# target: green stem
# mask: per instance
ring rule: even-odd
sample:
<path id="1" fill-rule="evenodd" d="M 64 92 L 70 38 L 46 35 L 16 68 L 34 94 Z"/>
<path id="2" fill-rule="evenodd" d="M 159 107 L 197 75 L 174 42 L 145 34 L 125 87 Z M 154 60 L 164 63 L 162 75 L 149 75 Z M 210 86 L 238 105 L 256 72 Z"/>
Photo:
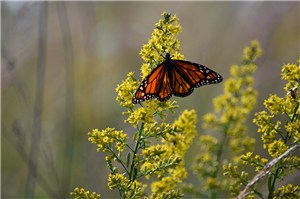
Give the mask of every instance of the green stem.
<path id="1" fill-rule="evenodd" d="M 132 159 L 130 171 L 129 175 L 129 179 L 133 181 L 135 179 L 132 179 L 132 175 L 134 170 L 134 167 L 135 163 L 134 165 L 135 156 L 137 153 L 139 149 L 141 136 L 143 130 L 144 124 L 143 122 L 141 126 L 139 129 L 138 136 L 135 147 Z"/>
<path id="2" fill-rule="evenodd" d="M 146 137 L 141 138 L 141 140 L 143 140 L 154 137 L 155 135 L 158 136 L 163 134 L 163 131 L 161 131 L 161 132 L 154 135 L 144 136 Z"/>
<path id="3" fill-rule="evenodd" d="M 135 151 L 129 146 L 130 145 L 126 143 L 126 146 L 133 152 Z"/>
<path id="4" fill-rule="evenodd" d="M 108 149 L 114 156 L 118 161 L 120 164 L 121 162 L 121 164 L 128 174 L 129 172 L 126 167 L 122 161 L 114 152 L 110 147 L 105 144 L 106 149 Z"/>
<path id="5" fill-rule="evenodd" d="M 217 174 L 218 174 L 218 170 L 221 157 L 223 150 L 224 145 L 226 137 L 227 137 L 227 133 L 226 133 L 229 127 L 231 122 L 228 122 L 224 129 L 223 134 L 224 135 L 222 140 L 221 141 L 219 149 L 217 153 L 217 158 L 216 162 L 218 162 L 218 165 L 216 165 L 216 170 L 211 177 L 216 178 Z M 216 198 L 215 197 L 216 193 L 212 188 L 210 191 L 210 199 Z"/>
<path id="6" fill-rule="evenodd" d="M 273 178 L 269 187 L 267 188 L 269 188 L 269 192 L 268 199 L 272 199 L 273 197 L 273 192 L 275 188 L 275 181 L 276 181 L 279 170 L 280 169 L 276 169 L 275 175 L 271 177 L 273 177 Z"/>
<path id="7" fill-rule="evenodd" d="M 298 101 L 297 103 L 296 101 L 296 106 L 294 110 L 293 116 L 292 117 L 291 122 L 294 122 L 295 117 L 297 114 L 296 115 L 299 105 Z"/>
<path id="8" fill-rule="evenodd" d="M 170 167 L 174 165 L 170 164 L 166 164 L 168 165 L 163 165 L 149 171 L 145 173 L 143 173 L 139 175 L 138 174 L 136 178 L 141 178 L 139 177 L 145 176 L 151 173 L 156 173 L 154 172 L 158 170 L 159 171 Z"/>

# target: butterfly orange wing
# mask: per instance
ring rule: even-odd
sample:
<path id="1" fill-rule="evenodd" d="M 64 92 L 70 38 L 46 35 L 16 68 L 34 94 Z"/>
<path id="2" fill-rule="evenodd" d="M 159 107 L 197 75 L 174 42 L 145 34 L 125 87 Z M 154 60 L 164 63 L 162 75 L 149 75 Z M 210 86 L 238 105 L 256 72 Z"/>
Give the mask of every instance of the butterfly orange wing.
<path id="1" fill-rule="evenodd" d="M 150 73 L 143 81 L 137 90 L 134 96 L 133 95 L 132 103 L 135 104 L 143 102 L 149 99 L 157 98 L 160 101 L 167 101 L 172 95 L 172 93 L 169 79 L 169 75 L 167 70 L 165 66 L 165 62 L 161 64 Z"/>
<path id="2" fill-rule="evenodd" d="M 221 75 L 220 75 L 214 71 L 202 65 L 186 61 L 178 60 L 172 60 L 172 70 L 170 79 L 171 79 L 172 94 L 176 96 L 183 97 L 190 95 L 193 91 L 195 87 L 198 87 L 209 84 L 215 84 L 221 82 L 222 82 L 223 79 Z"/>

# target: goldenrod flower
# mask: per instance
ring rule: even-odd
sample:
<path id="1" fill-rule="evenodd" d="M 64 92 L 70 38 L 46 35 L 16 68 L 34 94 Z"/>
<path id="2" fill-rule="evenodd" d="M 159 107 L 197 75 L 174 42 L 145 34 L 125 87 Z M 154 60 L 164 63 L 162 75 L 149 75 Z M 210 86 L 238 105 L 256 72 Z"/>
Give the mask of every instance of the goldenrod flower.
<path id="1" fill-rule="evenodd" d="M 255 113 L 255 119 L 252 120 L 259 127 L 258 132 L 262 133 L 261 139 L 264 143 L 264 148 L 268 148 L 268 152 L 273 158 L 277 158 L 286 152 L 292 144 L 300 144 L 299 133 L 300 129 L 299 114 L 300 111 L 299 104 L 300 103 L 297 91 L 300 83 L 300 65 L 299 67 L 294 64 L 288 64 L 283 66 L 282 73 L 282 79 L 289 80 L 284 90 L 289 91 L 286 96 L 282 97 L 272 94 L 270 96 L 264 103 L 267 110 Z M 288 167 L 291 175 L 293 172 L 293 168 L 300 170 L 300 158 L 296 156 L 288 156 L 271 168 L 267 183 L 269 194 L 269 198 L 300 198 L 299 187 L 293 187 L 290 184 L 286 187 L 278 188 L 277 193 L 275 190 L 275 183 L 277 179 L 283 180 L 287 173 L 285 171 Z M 255 167 L 255 171 L 259 172 L 267 165 L 268 160 L 257 155 L 253 159 L 251 151 L 240 157 L 244 164 Z M 230 166 L 224 168 L 226 174 L 238 180 L 234 184 L 235 188 L 230 190 L 236 195 L 239 193 L 240 186 L 236 183 L 240 183 L 246 186 L 249 180 L 243 178 L 238 172 L 232 170 Z M 282 121 L 274 121 L 275 116 L 280 113 L 285 115 L 287 119 L 283 130 L 281 127 Z M 262 193 L 257 192 L 254 187 L 254 192 L 262 197 Z"/>
<path id="2" fill-rule="evenodd" d="M 255 143 L 255 138 L 250 138 L 247 134 L 247 128 L 244 124 L 247 118 L 247 117 L 256 105 L 257 91 L 253 90 L 254 79 L 252 74 L 256 71 L 257 67 L 254 63 L 257 57 L 263 53 L 259 43 L 257 41 L 253 41 L 250 47 L 245 47 L 242 57 L 242 66 L 233 65 L 230 70 L 231 77 L 224 82 L 224 94 L 217 97 L 213 101 L 216 113 L 208 113 L 203 116 L 203 128 L 212 128 L 221 133 L 221 138 L 220 140 L 210 135 L 204 135 L 200 136 L 199 143 L 201 147 L 201 153 L 196 157 L 192 166 L 193 171 L 200 177 L 203 182 L 203 187 L 200 191 L 205 198 L 205 193 L 210 192 L 209 198 L 215 198 L 217 193 L 227 192 L 229 188 L 234 182 L 230 179 L 225 180 L 220 178 L 219 165 L 230 161 L 226 159 L 221 160 L 221 154 L 228 152 L 232 155 L 231 161 L 237 164 L 241 164 L 238 155 L 247 150 L 252 150 Z"/>

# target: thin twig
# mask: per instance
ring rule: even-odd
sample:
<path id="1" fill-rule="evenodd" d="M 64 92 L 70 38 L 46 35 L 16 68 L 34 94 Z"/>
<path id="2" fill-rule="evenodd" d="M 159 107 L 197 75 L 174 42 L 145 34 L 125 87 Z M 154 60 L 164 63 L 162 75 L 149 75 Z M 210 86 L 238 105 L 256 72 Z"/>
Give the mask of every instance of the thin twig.
<path id="1" fill-rule="evenodd" d="M 64 190 L 69 190 L 70 181 L 71 177 L 73 153 L 74 145 L 74 130 L 73 126 L 74 110 L 74 99 L 73 84 L 74 86 L 73 77 L 73 52 L 72 45 L 71 34 L 65 2 L 57 2 L 57 6 L 60 25 L 63 41 L 64 52 L 65 66 L 66 96 L 65 103 L 66 101 L 65 130 L 65 140 L 66 138 L 64 161 L 63 170 L 64 176 L 62 177 L 61 196 L 64 198 L 68 196 L 68 193 Z"/>
<path id="2" fill-rule="evenodd" d="M 2 131 L 2 132 L 6 132 L 2 134 L 11 145 L 14 146 L 14 147 L 19 154 L 22 160 L 26 163 L 30 162 L 31 160 L 28 155 L 25 149 L 25 147 L 23 141 L 20 137 L 14 137 L 16 133 L 16 132 L 13 131 L 17 131 L 19 130 L 10 131 L 6 128 L 5 124 L 1 123 Z M 57 196 L 55 192 L 51 187 L 51 184 L 48 183 L 48 179 L 43 177 L 42 173 L 40 173 L 37 169 L 37 177 L 36 179 L 38 183 L 45 192 L 49 194 L 52 198 L 58 198 L 58 194 Z"/>
<path id="3" fill-rule="evenodd" d="M 46 48 L 47 28 L 48 2 L 45 1 L 40 3 L 39 20 L 38 54 L 37 69 L 37 77 L 35 103 L 34 111 L 33 116 L 33 123 L 31 144 L 28 164 L 28 172 L 26 185 L 25 192 L 25 198 L 34 198 L 33 196 L 35 187 L 36 177 L 37 179 L 38 159 L 40 142 L 41 126 L 41 119 L 43 99 L 44 89 L 45 64 L 46 60 Z"/>
<path id="4" fill-rule="evenodd" d="M 274 159 L 268 163 L 266 165 L 263 170 L 254 177 L 250 183 L 248 183 L 244 190 L 241 192 L 237 198 L 237 199 L 241 199 L 248 195 L 248 193 L 247 193 L 250 188 L 251 187 L 256 184 L 263 178 L 270 173 L 269 169 L 271 168 L 280 161 L 285 158 L 290 154 L 299 148 L 300 148 L 300 145 L 295 145 L 289 149 L 284 153 L 280 156 L 278 158 Z"/>

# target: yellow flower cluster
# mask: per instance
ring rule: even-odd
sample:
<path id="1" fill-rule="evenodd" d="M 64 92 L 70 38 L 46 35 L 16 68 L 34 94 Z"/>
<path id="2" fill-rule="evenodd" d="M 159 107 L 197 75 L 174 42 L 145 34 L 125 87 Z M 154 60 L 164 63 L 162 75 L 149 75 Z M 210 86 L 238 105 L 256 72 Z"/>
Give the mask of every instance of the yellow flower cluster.
<path id="1" fill-rule="evenodd" d="M 253 152 L 249 152 L 245 155 L 242 155 L 241 158 L 242 161 L 243 159 L 243 164 L 247 165 L 251 164 L 251 166 L 256 167 L 256 171 L 258 171 L 258 172 L 262 170 L 266 164 L 267 164 L 268 160 L 264 158 L 260 158 L 260 156 L 258 155 L 254 156 L 256 157 L 254 158 L 250 156 L 254 153 Z"/>
<path id="2" fill-rule="evenodd" d="M 82 187 L 79 191 L 79 188 L 75 188 L 73 193 L 72 191 L 70 195 L 75 196 L 76 199 L 82 199 L 80 198 L 89 199 L 98 199 L 100 198 L 100 194 L 96 194 L 96 192 L 94 192 L 91 194 L 90 195 L 89 191 L 85 191 L 84 187 L 83 189 Z"/>
<path id="3" fill-rule="evenodd" d="M 151 184 L 152 192 L 154 194 L 158 194 L 168 190 L 176 189 L 176 182 L 182 182 L 183 179 L 187 177 L 187 173 L 184 167 L 184 160 L 183 162 L 184 155 L 192 142 L 197 132 L 195 124 L 196 124 L 197 120 L 196 112 L 193 110 L 189 111 L 185 110 L 179 118 L 173 124 L 173 130 L 176 130 L 177 133 L 166 133 L 162 142 L 165 144 L 150 147 L 143 151 L 144 156 L 147 157 L 147 160 L 142 166 L 143 169 L 148 168 L 158 168 L 160 165 L 160 161 L 164 159 L 170 159 L 174 161 L 177 159 L 177 164 L 171 167 L 166 170 L 160 170 L 154 174 L 160 179 Z M 174 156 L 176 158 L 173 160 Z"/>
<path id="4" fill-rule="evenodd" d="M 108 182 L 109 181 L 108 185 L 110 189 L 116 189 L 123 190 L 126 197 L 133 199 L 137 199 L 142 197 L 145 196 L 145 188 L 148 186 L 137 181 L 131 181 L 122 175 L 122 174 L 117 173 L 113 175 L 111 174 L 109 174 Z"/>
<path id="5" fill-rule="evenodd" d="M 289 131 L 289 136 L 293 135 L 294 137 L 293 136 L 294 140 L 294 143 L 300 143 L 300 120 L 298 119 L 296 119 L 293 123 L 289 123 L 285 125 L 285 128 L 288 133 Z"/>
<path id="6" fill-rule="evenodd" d="M 110 174 L 109 175 L 108 181 L 109 181 L 108 185 L 110 189 L 113 189 L 120 188 L 124 190 L 130 188 L 128 187 L 132 187 L 131 186 L 133 182 L 132 182 L 121 174 L 118 173 L 114 175 Z"/>
<path id="7" fill-rule="evenodd" d="M 132 100 L 135 90 L 139 85 L 138 81 L 133 77 L 133 73 L 131 72 L 126 76 L 128 76 L 126 80 L 120 85 L 117 86 L 116 91 L 118 92 L 117 101 L 119 101 L 121 106 L 123 106 L 127 108 L 127 112 L 123 112 L 123 115 L 127 115 L 129 116 L 127 120 L 125 120 L 125 123 L 129 123 L 135 127 L 137 127 L 138 123 L 141 122 L 145 123 L 148 126 L 154 123 L 155 123 L 154 116 L 158 115 L 163 121 L 167 115 L 164 111 L 170 111 L 173 115 L 174 113 L 173 109 L 179 108 L 178 107 L 175 101 L 173 102 L 169 101 L 165 102 L 160 102 L 155 99 L 156 100 L 149 100 L 144 103 L 146 107 L 141 107 L 137 109 L 133 109 L 135 105 L 133 103 L 132 105 Z"/>
<path id="8" fill-rule="evenodd" d="M 176 129 L 171 127 L 171 125 L 167 123 L 161 123 L 160 126 L 157 126 L 158 123 L 156 121 L 154 124 L 148 125 L 144 128 L 144 132 L 142 134 L 142 138 L 145 139 L 152 137 L 156 139 L 156 141 L 159 141 L 159 136 L 164 137 L 168 134 L 174 134 L 176 131 Z"/>
<path id="9" fill-rule="evenodd" d="M 262 139 L 265 144 L 264 143 L 264 148 L 265 148 L 271 143 L 274 141 L 277 133 L 279 131 L 281 122 L 279 120 L 276 125 L 272 123 L 272 117 L 273 119 L 274 115 L 267 115 L 267 113 L 266 111 L 262 111 L 258 113 L 255 113 L 256 118 L 252 120 L 254 121 L 253 122 L 257 124 L 260 128 L 257 131 L 263 133 L 262 138 Z"/>
<path id="10" fill-rule="evenodd" d="M 139 105 L 132 104 L 132 100 L 135 90 L 139 87 L 140 83 L 131 72 L 127 75 L 127 79 L 117 86 L 116 91 L 118 95 L 116 99 L 121 103 L 119 104 L 128 110 L 122 114 L 128 116 L 124 123 L 129 123 L 137 130 L 133 137 L 135 146 L 133 147 L 126 143 L 127 135 L 121 131 L 117 131 L 113 128 L 108 128 L 101 131 L 95 129 L 89 134 L 91 142 L 97 144 L 98 150 L 110 153 L 106 158 L 107 164 L 111 172 L 108 185 L 110 189 L 118 189 L 123 198 L 140 198 L 146 196 L 145 191 L 146 186 L 136 180 L 141 177 L 153 176 L 159 179 L 151 184 L 152 194 L 148 198 L 179 198 L 184 196 L 177 187 L 187 175 L 183 162 L 184 155 L 192 142 L 196 134 L 195 125 L 197 121 L 197 117 L 194 110 L 190 111 L 185 110 L 179 118 L 171 125 L 167 123 L 161 123 L 160 126 L 155 119 L 159 117 L 163 122 L 167 116 L 166 111 L 170 111 L 174 115 L 173 109 L 178 108 L 176 101 L 172 102 L 171 101 L 161 102 L 156 99 L 152 100 L 148 100 Z M 145 63 L 141 66 L 141 77 L 145 78 L 157 65 L 163 61 L 163 57 L 166 53 L 170 53 L 173 59 L 183 60 L 184 56 L 179 53 L 179 43 L 177 37 L 181 29 L 176 16 L 171 16 L 171 14 L 164 12 L 163 14 L 164 18 L 157 23 L 151 38 L 148 43 L 144 45 L 140 53 Z M 122 175 L 118 173 L 118 167 L 112 165 L 112 158 L 122 166 L 125 171 Z M 122 153 L 126 146 L 129 151 L 124 161 L 122 158 Z M 161 138 L 162 144 L 152 145 L 151 138 L 155 138 L 159 142 Z M 244 82 L 251 82 L 250 78 Z M 114 148 L 120 153 L 116 154 Z"/>
<path id="11" fill-rule="evenodd" d="M 152 34 L 152 38 L 149 40 L 148 44 L 143 45 L 143 47 L 140 53 L 141 57 L 147 63 L 143 65 L 141 77 L 144 79 L 150 72 L 149 68 L 153 69 L 153 68 L 163 61 L 163 57 L 161 55 L 167 52 L 171 54 L 172 53 L 175 59 L 185 59 L 182 55 L 178 53 L 180 45 L 177 39 L 179 32 L 181 32 L 181 28 L 178 23 L 178 19 L 175 14 L 172 18 L 171 14 L 164 12 L 162 15 L 164 16 L 164 20 L 160 19 L 158 23 L 156 24 L 156 28 Z"/>
<path id="12" fill-rule="evenodd" d="M 219 144 L 219 140 L 216 138 L 210 135 L 201 135 L 203 136 L 199 136 L 201 137 L 199 138 L 201 143 L 202 143 L 200 147 L 201 147 L 202 150 L 208 150 L 206 151 L 216 152 L 218 149 Z"/>
<path id="13" fill-rule="evenodd" d="M 273 198 L 279 198 L 283 199 L 284 198 L 293 199 L 300 198 L 300 194 L 299 190 L 300 190 L 299 186 L 293 187 L 292 184 L 288 184 L 285 188 L 285 186 L 279 187 L 277 193 L 276 191 L 274 195 L 275 197 Z"/>
<path id="14" fill-rule="evenodd" d="M 139 82 L 133 77 L 133 73 L 129 73 L 127 80 L 117 87 L 118 96 L 117 99 L 121 105 L 127 108 L 127 112 L 122 113 L 129 116 L 124 123 L 129 123 L 134 127 L 138 129 L 138 133 L 133 136 L 136 143 L 131 167 L 136 171 L 139 165 L 141 166 L 141 173 L 146 176 L 151 175 L 161 179 L 151 185 L 153 194 L 149 198 L 156 196 L 159 197 L 164 196 L 164 191 L 177 195 L 182 198 L 180 192 L 172 190 L 176 187 L 175 182 L 180 182 L 185 178 L 187 174 L 184 168 L 183 157 L 192 140 L 196 133 L 195 129 L 196 117 L 195 111 L 185 111 L 181 116 L 172 126 L 166 123 L 157 124 L 159 123 L 153 118 L 158 115 L 163 122 L 167 116 L 166 111 L 170 111 L 174 115 L 173 109 L 178 108 L 175 101 L 159 102 L 157 99 L 145 101 L 139 108 L 135 109 L 135 105 L 131 102 L 135 89 L 139 86 Z M 179 53 L 179 43 L 177 37 L 181 29 L 176 16 L 171 16 L 171 14 L 163 12 L 164 19 L 158 22 L 151 38 L 147 44 L 143 45 L 140 55 L 145 62 L 141 68 L 141 77 L 144 79 L 151 71 L 155 67 L 163 61 L 163 56 L 166 52 L 172 54 L 172 58 L 181 60 L 185 57 Z M 159 137 L 163 137 L 163 144 L 150 146 L 147 144 L 151 144 L 150 138 L 154 138 L 159 142 Z M 142 149 L 143 159 L 139 159 L 138 149 Z M 129 179 L 132 179 L 132 173 L 130 170 Z M 128 160 L 125 164 L 129 165 Z M 127 157 L 131 158 L 129 153 Z"/>
<path id="15" fill-rule="evenodd" d="M 252 121 L 259 126 L 258 132 L 262 132 L 262 139 L 264 142 L 264 148 L 268 147 L 268 150 L 271 156 L 275 158 L 279 156 L 286 151 L 289 147 L 286 145 L 288 140 L 286 139 L 289 137 L 294 136 L 294 142 L 299 144 L 300 132 L 300 123 L 299 118 L 296 117 L 300 112 L 299 106 L 300 100 L 297 94 L 297 90 L 300 84 L 300 68 L 293 64 L 288 64 L 283 66 L 282 72 L 282 78 L 289 81 L 286 85 L 285 90 L 289 91 L 292 90 L 293 96 L 289 93 L 285 98 L 281 98 L 276 95 L 271 95 L 264 103 L 265 106 L 270 113 L 269 115 L 265 110 L 255 114 L 256 118 Z M 272 119 L 277 114 L 280 112 L 286 115 L 288 120 L 285 125 L 285 129 L 288 135 L 286 137 L 281 129 L 281 121 L 277 121 L 274 125 Z M 275 139 L 277 133 L 284 141 L 281 140 L 277 141 Z"/>
<path id="16" fill-rule="evenodd" d="M 90 136 L 89 141 L 96 144 L 99 148 L 96 150 L 112 153 L 115 155 L 111 148 L 112 147 L 112 143 L 115 143 L 115 146 L 121 154 L 127 144 L 125 143 L 127 134 L 123 134 L 123 131 L 115 131 L 114 128 L 106 128 L 106 129 L 101 131 L 101 132 L 97 129 L 93 129 L 93 131 L 91 134 L 89 131 L 88 135 Z"/>
<path id="17" fill-rule="evenodd" d="M 231 177 L 232 178 L 236 179 L 236 181 L 232 183 L 228 189 L 231 193 L 232 196 L 238 196 L 238 193 L 239 195 L 241 185 L 242 185 L 246 186 L 248 182 L 248 173 L 244 172 L 244 171 L 240 173 L 237 169 L 239 167 L 235 166 L 232 166 L 231 162 L 230 164 L 229 162 L 228 166 L 223 165 L 223 170 L 225 171 L 223 175 L 227 175 Z M 250 198 L 254 198 L 254 196 L 249 194 Z M 251 156 L 252 153 L 248 154 L 246 154 Z"/>
<path id="18" fill-rule="evenodd" d="M 163 21 L 162 19 L 157 23 L 151 38 L 148 43 L 144 45 L 140 53 L 141 56 L 146 63 L 143 64 L 141 68 L 141 77 L 144 79 L 151 71 L 156 66 L 163 61 L 163 53 L 172 53 L 173 59 L 185 59 L 182 55 L 178 53 L 179 49 L 179 42 L 176 38 L 181 30 L 181 28 L 177 21 L 179 20 L 176 16 L 172 17 L 171 14 L 165 12 L 161 15 L 163 15 L 165 19 Z M 120 85 L 115 89 L 118 93 L 117 100 L 121 103 L 119 104 L 129 109 L 128 112 L 122 114 L 129 115 L 129 119 L 125 121 L 131 123 L 135 128 L 138 122 L 153 123 L 153 115 L 157 114 L 154 108 L 161 108 L 159 109 L 169 110 L 173 113 L 172 109 L 177 108 L 174 103 L 166 102 L 159 102 L 156 100 L 150 100 L 150 104 L 146 102 L 146 108 L 140 108 L 137 110 L 133 111 L 133 107 L 132 100 L 134 92 L 137 88 L 139 86 L 139 82 L 133 77 L 133 73 L 130 72 L 127 79 Z M 166 117 L 166 114 L 162 114 L 162 111 L 158 111 L 161 118 Z"/>
<path id="19" fill-rule="evenodd" d="M 257 91 L 254 90 L 252 86 L 254 83 L 254 79 L 252 75 L 256 70 L 257 66 L 253 62 L 256 58 L 262 54 L 262 49 L 257 41 L 252 41 L 251 47 L 246 47 L 244 51 L 242 63 L 244 63 L 241 66 L 235 65 L 232 66 L 230 72 L 232 77 L 226 80 L 225 83 L 224 94 L 218 97 L 213 100 L 216 111 L 218 112 L 222 109 L 222 114 L 220 120 L 214 113 L 209 113 L 203 116 L 204 121 L 203 128 L 214 128 L 219 131 L 223 131 L 226 130 L 226 134 L 233 136 L 233 139 L 231 139 L 230 144 L 232 152 L 236 154 L 250 148 L 255 143 L 254 139 L 248 137 L 246 132 L 247 128 L 243 124 L 246 120 L 246 118 L 256 105 Z M 243 140 L 248 140 L 244 143 Z"/>
<path id="20" fill-rule="evenodd" d="M 156 66 L 163 61 L 163 54 L 169 52 L 167 53 L 172 53 L 173 59 L 185 59 L 182 55 L 178 53 L 179 49 L 179 42 L 176 38 L 181 30 L 181 28 L 177 21 L 179 21 L 175 14 L 172 18 L 171 14 L 164 12 L 162 15 L 164 16 L 164 20 L 161 19 L 156 25 L 156 30 L 155 28 L 152 37 L 149 41 L 148 44 L 144 44 L 140 54 L 142 58 L 145 62 L 141 68 L 141 77 L 144 79 L 151 71 Z M 158 115 L 163 121 L 167 115 L 164 111 L 169 111 L 174 114 L 173 109 L 178 108 L 175 101 L 171 103 L 170 101 L 164 102 L 160 102 L 155 99 L 146 101 L 143 106 L 137 109 L 132 109 L 136 106 L 132 103 L 132 99 L 135 91 L 138 87 L 140 83 L 133 77 L 133 73 L 129 73 L 127 79 L 120 85 L 115 89 L 118 93 L 117 100 L 121 103 L 119 104 L 129 109 L 122 114 L 128 115 L 128 119 L 124 121 L 131 124 L 136 128 L 139 122 L 145 123 L 145 127 L 148 128 L 155 123 L 154 116 Z"/>
<path id="21" fill-rule="evenodd" d="M 218 164 L 216 155 L 212 154 L 215 153 L 219 150 L 219 140 L 216 138 L 210 135 L 203 135 L 199 137 L 200 141 L 200 148 L 202 153 L 197 155 L 194 159 L 192 166 L 192 171 L 193 169 L 194 173 L 198 174 L 199 178 L 202 178 L 203 176 L 207 176 L 208 173 L 212 174 L 212 173 L 216 172 L 216 165 Z M 207 186 L 205 184 L 206 188 L 201 191 L 206 191 Z M 210 181 L 212 180 L 211 178 Z"/>
<path id="22" fill-rule="evenodd" d="M 178 130 L 177 131 L 176 135 L 167 134 L 167 136 L 161 142 L 166 143 L 168 150 L 169 148 L 168 152 L 171 154 L 175 154 L 182 158 L 193 141 L 194 138 L 197 132 L 196 129 L 197 117 L 196 112 L 193 108 L 191 111 L 185 110 L 183 112 L 179 117 L 173 124 L 173 128 Z"/>
<path id="23" fill-rule="evenodd" d="M 255 40 L 251 42 L 251 47 L 248 47 L 244 48 L 244 49 L 242 57 L 243 62 L 241 63 L 246 64 L 250 64 L 252 62 L 256 61 L 256 60 L 259 56 L 263 54 L 263 50 L 260 47 L 260 43 L 256 40 Z"/>
<path id="24" fill-rule="evenodd" d="M 258 132 L 262 133 L 262 139 L 264 143 L 264 148 L 268 148 L 268 152 L 273 158 L 277 158 L 287 151 L 291 145 L 300 144 L 300 126 L 299 115 L 300 111 L 299 106 L 300 101 L 297 90 L 298 90 L 300 83 L 300 68 L 293 64 L 288 64 L 283 66 L 282 72 L 282 79 L 288 80 L 285 89 L 289 93 L 283 98 L 279 97 L 276 95 L 272 95 L 263 103 L 268 111 L 262 111 L 255 114 L 255 119 L 252 120 L 259 127 Z M 275 185 L 276 179 L 284 180 L 284 176 L 288 175 L 285 171 L 288 167 L 290 174 L 294 173 L 293 168 L 300 170 L 300 158 L 296 156 L 288 156 L 274 166 L 270 171 L 268 178 L 267 184 L 269 192 L 269 198 L 300 198 L 299 187 L 293 187 L 290 184 L 286 187 L 279 188 L 277 192 L 275 190 Z M 268 161 L 267 159 L 262 158 L 258 155 L 251 157 L 252 152 L 248 152 L 246 155 L 242 155 L 241 159 L 245 165 L 250 165 L 256 168 L 256 172 L 260 172 L 265 167 Z M 239 192 L 240 184 L 247 185 L 248 181 L 247 179 L 243 179 L 236 169 L 232 169 L 231 164 L 229 167 L 224 166 L 225 174 L 237 179 L 239 179 L 231 186 L 231 190 L 236 196 Z M 279 112 L 287 117 L 287 119 L 283 130 L 281 128 L 282 121 L 276 121 L 275 123 L 272 121 Z M 262 194 L 257 192 L 256 188 L 252 188 L 255 192 L 262 197 Z M 280 139 L 276 139 L 276 135 L 280 136 Z"/>
<path id="25" fill-rule="evenodd" d="M 237 155 L 247 150 L 252 150 L 255 143 L 255 138 L 250 138 L 247 134 L 247 128 L 245 125 L 246 118 L 256 105 L 256 101 L 258 94 L 252 87 L 254 83 L 253 73 L 256 71 L 257 67 L 254 62 L 263 52 L 258 41 L 252 41 L 250 47 L 246 47 L 242 56 L 242 62 L 241 66 L 233 65 L 230 70 L 231 77 L 224 82 L 224 94 L 217 97 L 213 101 L 215 109 L 215 113 L 209 113 L 203 116 L 203 128 L 213 128 L 222 134 L 220 140 L 210 135 L 201 135 L 199 139 L 199 144 L 201 147 L 201 153 L 195 157 L 192 169 L 200 178 L 204 178 L 201 193 L 210 192 L 209 198 L 213 198 L 218 197 L 217 194 L 221 194 L 220 191 L 225 192 L 229 191 L 229 186 L 234 182 L 230 179 L 221 179 L 219 168 L 219 164 L 230 162 L 226 159 L 221 159 L 222 154 L 229 152 L 233 155 L 230 161 L 236 164 L 240 164 L 240 161 Z"/>
<path id="26" fill-rule="evenodd" d="M 137 109 L 132 110 L 132 109 L 125 113 L 122 113 L 125 115 L 129 115 L 129 117 L 125 122 L 125 123 L 129 123 L 135 127 L 137 127 L 138 123 L 140 122 L 145 123 L 145 127 L 149 127 L 155 123 L 156 123 L 154 116 L 158 115 L 163 121 L 167 116 L 166 112 L 164 111 L 169 111 L 174 114 L 174 113 L 173 109 L 178 108 L 175 101 L 174 102 L 168 101 L 164 102 L 160 102 L 156 99 L 154 100 L 149 100 L 145 102 L 144 103 L 145 107 L 141 107 Z"/>
<path id="27" fill-rule="evenodd" d="M 274 140 L 273 142 L 269 144 L 268 151 L 270 155 L 274 158 L 276 158 L 283 154 L 286 150 L 288 150 L 289 147 L 281 140 Z"/>
<path id="28" fill-rule="evenodd" d="M 299 83 L 300 75 L 300 66 L 298 66 L 295 64 L 291 64 L 287 63 L 289 64 L 284 65 L 282 71 L 283 72 L 282 75 L 282 79 L 289 80 L 290 84 L 287 85 L 287 86 L 291 86 L 292 87 L 288 87 L 287 90 L 294 87 L 294 85 L 291 85 L 291 83 L 297 82 Z M 296 62 L 300 63 L 300 59 Z"/>
<path id="29" fill-rule="evenodd" d="M 286 107 L 284 105 L 284 100 L 276 95 L 271 95 L 270 93 L 270 97 L 266 100 L 265 100 L 264 104 L 266 108 L 267 107 L 271 114 L 277 114 L 280 110 L 283 113 L 288 113 L 285 111 L 287 111 Z"/>
<path id="30" fill-rule="evenodd" d="M 161 154 L 162 154 L 166 152 L 166 148 L 165 147 L 158 144 L 155 146 L 156 145 L 151 146 L 148 148 L 144 150 L 143 151 L 142 153 L 145 159 L 146 156 L 148 158 L 147 162 L 151 162 L 151 163 L 155 162 L 152 160 L 161 159 Z"/>
<path id="31" fill-rule="evenodd" d="M 216 178 L 208 177 L 205 183 L 204 182 L 204 186 L 203 190 L 216 189 L 220 189 L 221 184 L 220 183 Z"/>
<path id="32" fill-rule="evenodd" d="M 135 90 L 139 85 L 138 81 L 134 78 L 133 73 L 134 72 L 130 72 L 130 73 L 126 75 L 128 76 L 127 78 L 121 85 L 117 85 L 116 92 L 118 92 L 118 96 L 117 96 L 116 100 L 120 102 L 120 105 L 125 107 L 131 110 L 134 106 L 132 103 L 132 101 L 133 95 Z"/>
<path id="33" fill-rule="evenodd" d="M 149 197 L 145 197 L 145 199 L 178 199 L 184 197 L 184 194 L 181 194 L 180 188 L 179 190 L 175 191 L 173 190 L 157 193 L 154 194 Z"/>
<path id="34" fill-rule="evenodd" d="M 173 180 L 171 176 L 165 176 L 167 177 L 163 177 L 161 180 L 153 182 L 151 185 L 152 189 L 152 193 L 157 194 L 164 192 L 167 190 L 169 190 L 175 187 L 176 185 L 175 181 Z"/>

